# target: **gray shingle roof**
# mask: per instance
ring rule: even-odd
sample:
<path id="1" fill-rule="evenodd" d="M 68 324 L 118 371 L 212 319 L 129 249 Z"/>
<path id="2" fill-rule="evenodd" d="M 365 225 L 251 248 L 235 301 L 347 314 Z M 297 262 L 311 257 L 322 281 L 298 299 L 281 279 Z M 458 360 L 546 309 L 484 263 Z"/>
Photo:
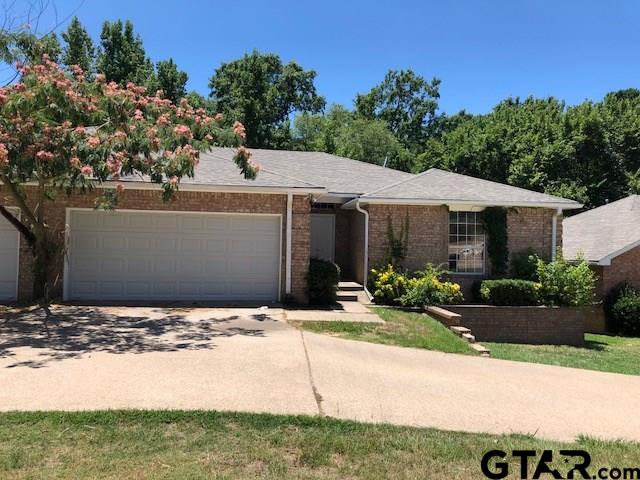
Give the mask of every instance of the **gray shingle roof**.
<path id="1" fill-rule="evenodd" d="M 262 173 L 267 172 L 287 177 L 309 184 L 325 187 L 331 193 L 339 194 L 343 193 L 351 195 L 360 194 L 414 176 L 411 174 L 372 164 L 325 153 L 258 149 L 250 149 L 253 161 L 260 165 L 262 169 L 257 180 L 259 180 Z M 210 153 L 203 155 L 210 157 L 232 159 L 234 150 L 230 148 L 214 148 Z"/>
<path id="2" fill-rule="evenodd" d="M 520 206 L 534 205 L 539 206 L 547 204 L 551 207 L 578 208 L 582 205 L 575 201 L 490 181 L 433 168 L 418 175 L 413 176 L 398 183 L 389 185 L 361 196 L 363 201 L 380 199 L 407 200 L 423 200 L 447 203 L 470 203 Z"/>
<path id="3" fill-rule="evenodd" d="M 635 243 L 640 241 L 640 196 L 632 195 L 625 198 L 565 219 L 563 223 L 563 253 L 566 258 L 574 260 L 580 251 L 589 262 L 598 262 Z"/>
<path id="4" fill-rule="evenodd" d="M 260 165 L 260 171 L 255 180 L 246 180 L 233 161 L 235 149 L 218 147 L 200 154 L 200 164 L 196 167 L 194 178 L 183 177 L 181 184 L 208 186 L 226 186 L 293 188 L 325 188 L 329 193 L 355 196 L 373 189 L 377 189 L 400 180 L 410 178 L 414 175 L 396 170 L 321 152 L 307 152 L 259 149 L 250 149 L 252 155 L 251 160 Z M 129 177 L 123 181 L 144 181 L 149 179 Z"/>

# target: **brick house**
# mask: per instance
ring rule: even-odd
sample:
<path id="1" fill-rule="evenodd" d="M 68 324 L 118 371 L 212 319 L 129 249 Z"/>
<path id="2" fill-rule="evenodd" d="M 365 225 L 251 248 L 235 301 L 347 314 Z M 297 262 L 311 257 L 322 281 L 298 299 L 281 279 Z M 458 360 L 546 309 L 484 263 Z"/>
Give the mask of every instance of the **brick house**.
<path id="1" fill-rule="evenodd" d="M 574 259 L 581 255 L 590 263 L 598 278 L 596 288 L 598 296 L 603 297 L 614 287 L 621 283 L 626 282 L 640 289 L 640 195 L 632 195 L 625 198 L 565 219 L 564 226 L 564 244 L 563 253 L 567 259 Z"/>
<path id="2" fill-rule="evenodd" d="M 507 206 L 508 249 L 513 252 L 533 247 L 543 258 L 551 258 L 562 239 L 560 218 L 563 210 L 581 207 L 574 201 L 435 169 L 416 175 L 323 153 L 253 150 L 253 158 L 262 168 L 256 180 L 243 179 L 232 160 L 233 150 L 220 147 L 202 155 L 194 178 L 184 178 L 175 201 L 162 202 L 159 187 L 141 179 L 124 179 L 125 189 L 114 213 L 93 209 L 100 188 L 113 188 L 108 183 L 90 194 L 60 194 L 46 205 L 48 225 L 66 244 L 53 294 L 69 301 L 259 301 L 306 300 L 305 278 L 311 256 L 334 260 L 341 268 L 343 278 L 365 283 L 368 269 L 381 263 L 386 255 L 390 225 L 397 234 L 407 225 L 408 251 L 406 267 L 414 270 L 428 262 L 448 265 L 454 279 L 466 285 L 488 274 L 485 239 L 479 213 L 488 206 Z M 0 219 L 0 300 L 28 300 L 32 293 L 31 252 L 6 220 Z M 0 184 L 0 203 L 12 207 L 11 199 Z"/>

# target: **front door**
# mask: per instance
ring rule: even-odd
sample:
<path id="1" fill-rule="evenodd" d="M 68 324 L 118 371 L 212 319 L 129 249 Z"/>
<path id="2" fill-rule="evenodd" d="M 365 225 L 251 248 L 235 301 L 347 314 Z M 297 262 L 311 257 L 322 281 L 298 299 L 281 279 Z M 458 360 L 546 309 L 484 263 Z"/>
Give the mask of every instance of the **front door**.
<path id="1" fill-rule="evenodd" d="M 333 262 L 335 249 L 335 214 L 311 214 L 311 257 L 319 258 Z"/>

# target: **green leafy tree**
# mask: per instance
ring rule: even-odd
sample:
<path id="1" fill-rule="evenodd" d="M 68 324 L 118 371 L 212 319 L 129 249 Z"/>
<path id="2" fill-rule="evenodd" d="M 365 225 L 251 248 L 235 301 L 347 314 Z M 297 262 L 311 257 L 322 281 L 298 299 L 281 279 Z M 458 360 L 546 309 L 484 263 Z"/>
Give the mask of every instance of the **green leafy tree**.
<path id="1" fill-rule="evenodd" d="M 172 58 L 166 61 L 161 61 L 156 64 L 156 76 L 157 88 L 163 91 L 165 98 L 167 98 L 176 104 L 186 93 L 186 85 L 188 78 L 187 72 L 179 71 Z"/>
<path id="2" fill-rule="evenodd" d="M 288 147 L 290 142 L 289 119 L 294 112 L 305 112 L 316 113 L 323 110 L 325 103 L 324 98 L 318 95 L 314 83 L 316 72 L 312 70 L 304 70 L 296 61 L 283 64 L 279 56 L 272 54 L 264 54 L 254 51 L 240 59 L 222 64 L 214 73 L 209 82 L 210 96 L 214 103 L 216 110 L 224 114 L 226 118 L 238 118 L 247 128 L 247 146 L 259 148 L 277 148 Z"/>
<path id="3" fill-rule="evenodd" d="M 155 82 L 153 64 L 146 54 L 141 37 L 135 34 L 133 25 L 129 20 L 124 23 L 120 20 L 113 22 L 104 22 L 102 29 L 96 64 L 97 72 L 104 74 L 108 82 L 112 81 L 124 86 L 128 82 L 144 85 Z"/>
<path id="4" fill-rule="evenodd" d="M 390 130 L 403 145 L 414 152 L 421 149 L 428 135 L 430 122 L 434 120 L 438 106 L 440 80 L 435 78 L 429 81 L 410 70 L 390 70 L 381 83 L 373 88 L 369 93 L 357 96 L 355 102 L 357 114 L 367 119 L 378 119 L 386 122 Z"/>
<path id="5" fill-rule="evenodd" d="M 410 168 L 410 155 L 389 130 L 385 122 L 381 120 L 370 120 L 362 118 L 340 105 L 333 105 L 326 114 L 303 114 L 296 117 L 294 125 L 293 138 L 294 149 L 313 151 L 321 151 L 380 165 L 386 165 L 392 168 L 406 170 Z"/>
<path id="6" fill-rule="evenodd" d="M 23 35 L 19 35 L 16 39 L 16 50 L 22 54 L 18 56 L 23 62 L 28 63 L 38 62 L 45 55 L 54 61 L 58 61 L 62 51 L 61 47 L 56 34 L 53 32 L 40 37 L 36 35 L 27 32 Z"/>
<path id="7" fill-rule="evenodd" d="M 95 69 L 95 47 L 92 39 L 78 18 L 74 17 L 71 21 L 66 31 L 61 34 L 65 44 L 62 50 L 61 62 L 68 67 L 75 65 L 80 66 L 88 77 L 92 75 Z"/>
<path id="8" fill-rule="evenodd" d="M 46 204 L 61 194 L 84 193 L 107 181 L 117 182 L 121 176 L 144 175 L 157 184 L 165 200 L 171 199 L 179 189 L 181 177 L 193 176 L 200 152 L 213 145 L 238 146 L 235 162 L 246 177 L 253 178 L 258 170 L 249 159 L 250 154 L 241 144 L 244 137 L 244 127 L 238 122 L 232 128 L 221 128 L 218 119 L 188 105 L 185 99 L 178 107 L 164 98 L 146 96 L 145 88 L 129 83 L 126 88 L 107 82 L 103 74 L 97 74 L 95 82 L 88 82 L 83 71 L 77 66 L 71 75 L 45 56 L 41 64 L 23 66 L 21 80 L 16 84 L 0 89 L 0 179 L 4 196 L 9 196 L 9 204 L 19 206 L 20 218 L 15 217 L 1 204 L 0 213 L 15 226 L 34 253 L 34 290 L 37 297 L 46 297 L 52 275 L 62 258 L 63 241 L 52 233 L 48 225 Z M 121 183 L 115 188 L 107 188 L 99 198 L 97 207 L 114 208 L 124 187 Z"/>
<path id="9" fill-rule="evenodd" d="M 620 144 L 631 145 L 631 133 L 625 137 L 626 141 L 615 142 L 617 126 L 607 120 L 609 115 L 600 103 L 586 102 L 569 108 L 562 102 L 552 97 L 543 99 L 529 98 L 523 100 L 510 98 L 497 105 L 492 112 L 467 119 L 427 141 L 425 151 L 418 156 L 415 170 L 420 171 L 433 166 L 530 189 L 575 199 L 589 206 L 596 206 L 619 198 L 627 194 L 631 185 L 625 165 L 633 163 L 633 148 L 621 149 Z"/>

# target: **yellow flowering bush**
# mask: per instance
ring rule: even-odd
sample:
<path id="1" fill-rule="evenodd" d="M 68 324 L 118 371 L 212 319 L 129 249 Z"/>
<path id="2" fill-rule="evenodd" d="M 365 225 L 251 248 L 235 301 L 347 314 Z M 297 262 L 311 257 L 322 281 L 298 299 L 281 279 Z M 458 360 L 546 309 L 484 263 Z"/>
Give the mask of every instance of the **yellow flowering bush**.
<path id="1" fill-rule="evenodd" d="M 383 268 L 371 270 L 372 294 L 376 303 L 388 305 L 394 305 L 399 303 L 400 299 L 406 292 L 408 283 L 410 279 L 403 273 L 396 271 L 397 270 L 390 264 Z"/>
<path id="2" fill-rule="evenodd" d="M 441 277 L 445 271 L 428 263 L 425 269 L 417 272 L 412 276 L 396 271 L 391 264 L 381 269 L 372 269 L 372 291 L 375 302 L 385 304 L 400 304 L 404 306 L 419 307 L 430 305 L 449 304 L 461 302 L 463 298 L 459 284 L 451 282 L 442 281 Z"/>

